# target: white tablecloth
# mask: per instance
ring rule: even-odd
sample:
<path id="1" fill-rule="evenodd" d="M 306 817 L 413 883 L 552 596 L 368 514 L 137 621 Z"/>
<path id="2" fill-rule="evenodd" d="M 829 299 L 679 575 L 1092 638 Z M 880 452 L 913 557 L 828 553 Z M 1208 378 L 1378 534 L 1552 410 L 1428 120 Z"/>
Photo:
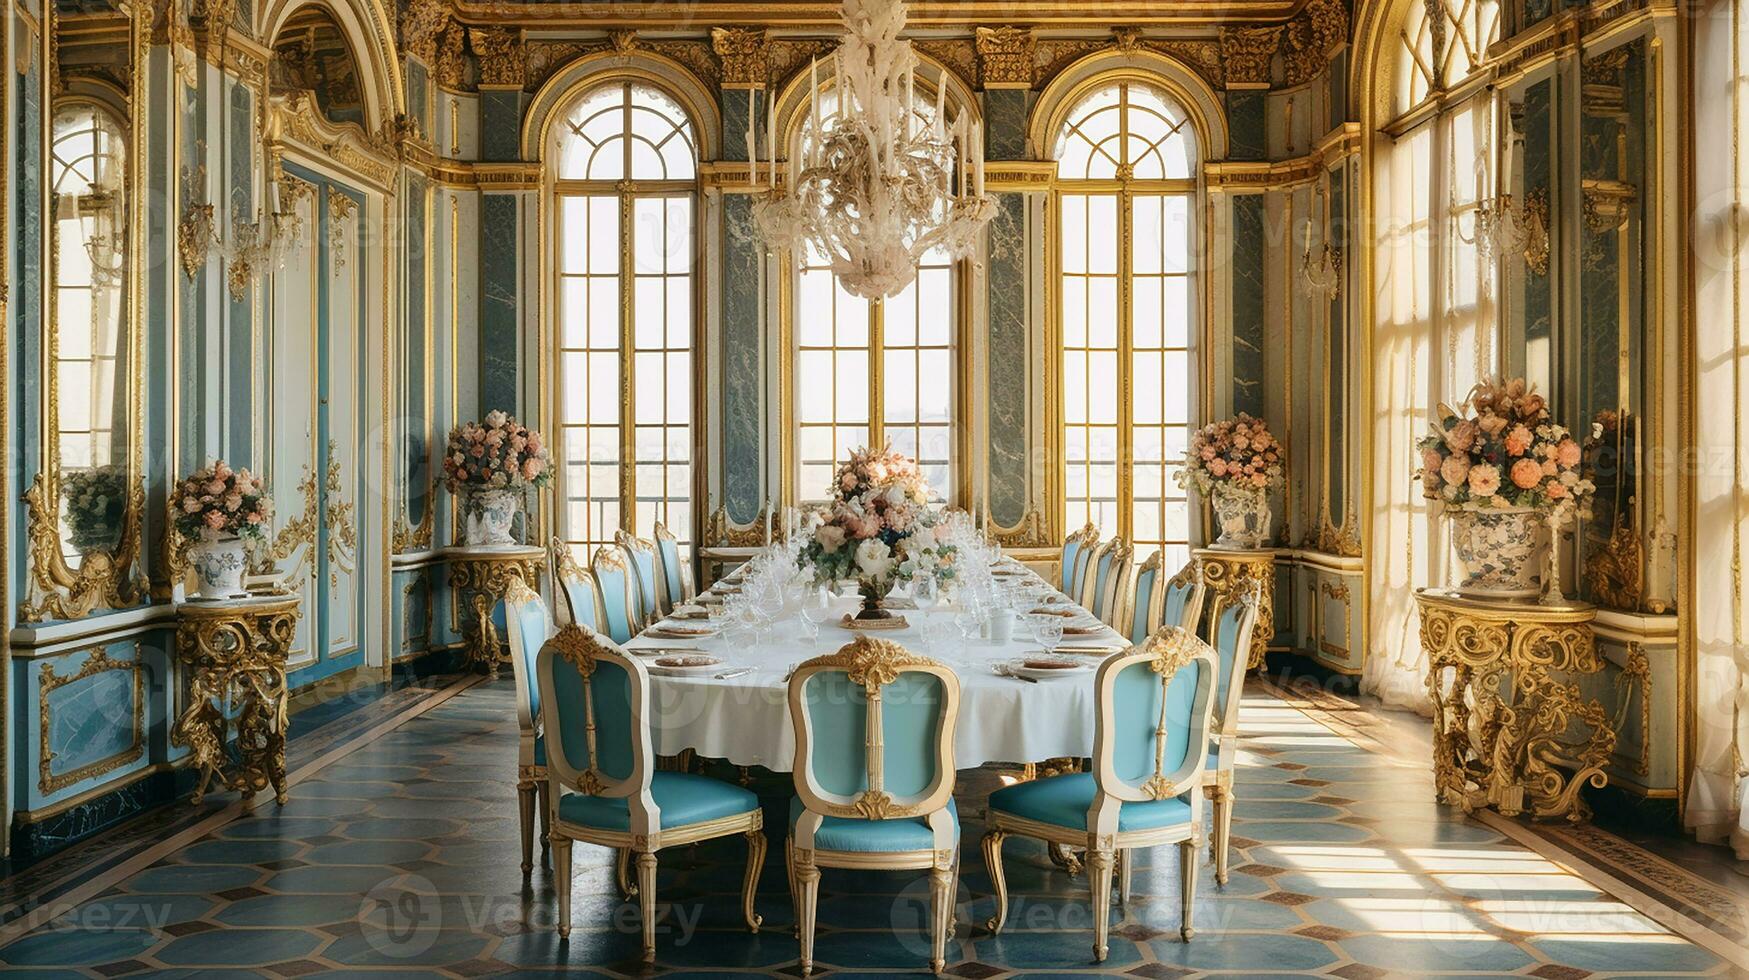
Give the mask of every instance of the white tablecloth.
<path id="1" fill-rule="evenodd" d="M 670 756 L 688 748 L 703 756 L 788 772 L 793 765 L 794 741 L 788 714 L 786 676 L 794 664 L 835 650 L 854 639 L 854 634 L 836 624 L 843 614 L 857 609 L 858 599 L 840 599 L 812 644 L 804 639 L 805 624 L 793 608 L 780 615 L 764 643 L 750 644 L 743 638 L 661 639 L 639 636 L 626 645 L 627 649 L 694 647 L 725 661 L 714 673 L 684 677 L 651 674 L 652 728 L 657 753 Z M 955 768 L 973 768 L 989 762 L 1023 762 L 1092 755 L 1094 720 L 1093 669 L 1032 683 L 996 674 L 995 663 L 1042 652 L 1024 621 L 1016 620 L 1013 641 L 966 640 L 957 626 L 945 631 L 949 638 L 933 646 L 924 640 L 924 622 L 935 617 L 951 622 L 957 610 L 946 608 L 931 611 L 901 610 L 908 627 L 874 634 L 953 666 L 961 682 L 961 702 L 955 738 Z M 1065 636 L 1063 646 L 1124 643 L 1116 632 L 1107 630 L 1096 636 Z M 753 672 L 719 680 L 714 675 L 742 667 L 755 667 Z M 1096 666 L 1104 654 L 1079 657 Z"/>

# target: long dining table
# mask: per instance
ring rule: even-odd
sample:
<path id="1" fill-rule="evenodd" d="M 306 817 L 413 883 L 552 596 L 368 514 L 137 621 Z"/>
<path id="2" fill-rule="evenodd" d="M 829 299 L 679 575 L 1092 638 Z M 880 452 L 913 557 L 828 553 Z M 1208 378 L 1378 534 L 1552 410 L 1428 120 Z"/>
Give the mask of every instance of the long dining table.
<path id="1" fill-rule="evenodd" d="M 738 765 L 790 771 L 795 745 L 788 707 L 787 680 L 792 669 L 805 660 L 835 651 L 855 638 L 858 632 L 841 624 L 861 603 L 852 595 L 834 598 L 812 639 L 798 602 L 787 600 L 764 631 L 724 629 L 708 636 L 674 636 L 668 629 L 697 630 L 712 625 L 705 619 L 666 619 L 655 623 L 623 646 L 650 666 L 653 739 L 658 755 L 676 755 L 685 750 Z M 1043 601 L 1073 614 L 1063 619 L 1088 624 L 1091 632 L 1063 637 L 1055 656 L 1082 661 L 1085 667 L 1036 680 L 1025 680 L 1006 669 L 1017 661 L 1045 655 L 1023 615 L 1016 616 L 1010 639 L 966 638 L 956 620 L 961 609 L 947 601 L 924 609 L 897 609 L 907 626 L 866 632 L 952 666 L 960 681 L 961 700 L 954 746 L 956 768 L 967 769 L 993 762 L 1025 762 L 1093 754 L 1095 668 L 1101 660 L 1128 645 L 1127 639 L 1051 588 Z M 668 673 L 658 661 L 675 656 L 709 656 L 720 662 L 690 674 Z M 1009 581 L 1027 580 L 1037 591 L 1047 591 L 1035 574 L 1012 562 L 996 569 Z M 706 605 L 719 600 L 734 584 L 719 583 L 698 598 Z"/>

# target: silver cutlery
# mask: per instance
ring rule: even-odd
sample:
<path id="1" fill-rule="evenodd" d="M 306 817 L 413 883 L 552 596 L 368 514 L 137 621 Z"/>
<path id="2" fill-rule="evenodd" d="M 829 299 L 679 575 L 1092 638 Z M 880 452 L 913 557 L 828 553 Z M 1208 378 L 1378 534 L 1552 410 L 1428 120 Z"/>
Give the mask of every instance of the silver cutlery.
<path id="1" fill-rule="evenodd" d="M 742 667 L 716 674 L 713 679 L 720 680 L 724 680 L 738 677 L 753 672 L 755 668 L 751 667 Z"/>
<path id="2" fill-rule="evenodd" d="M 1009 665 L 1004 663 L 996 665 L 995 671 L 998 675 L 1025 682 L 1034 684 L 1039 683 L 1038 679 L 1013 673 Z"/>

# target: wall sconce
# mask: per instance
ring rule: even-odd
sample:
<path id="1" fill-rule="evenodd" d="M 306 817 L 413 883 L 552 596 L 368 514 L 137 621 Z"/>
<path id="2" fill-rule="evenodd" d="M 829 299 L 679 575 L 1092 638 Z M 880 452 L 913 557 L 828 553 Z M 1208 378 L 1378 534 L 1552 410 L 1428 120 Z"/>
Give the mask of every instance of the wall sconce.
<path id="1" fill-rule="evenodd" d="M 268 184 L 270 208 L 253 222 L 243 222 L 237 208 L 233 209 L 227 246 L 223 252 L 228 266 L 228 285 L 233 299 L 243 299 L 255 278 L 265 270 L 281 268 L 291 253 L 302 248 L 307 242 L 306 229 L 296 204 L 303 196 L 308 187 L 297 181 L 293 190 L 283 190 L 279 179 Z"/>
<path id="2" fill-rule="evenodd" d="M 196 143 L 196 152 L 200 162 L 193 167 L 184 165 L 181 172 L 181 182 L 183 209 L 177 230 L 177 241 L 180 263 L 186 277 L 191 280 L 204 265 L 216 241 L 213 206 L 208 199 L 207 191 L 206 148 L 203 140 Z"/>
<path id="3" fill-rule="evenodd" d="M 1300 273 L 1302 281 L 1311 292 L 1322 294 L 1327 301 L 1334 300 L 1341 290 L 1343 281 L 1343 249 L 1327 240 L 1322 244 L 1315 260 L 1311 245 L 1312 221 L 1308 220 L 1305 228 L 1304 243 L 1300 260 Z M 1316 196 L 1323 198 L 1323 188 L 1319 185 Z"/>
<path id="4" fill-rule="evenodd" d="M 1625 227 L 1632 214 L 1632 208 L 1637 199 L 1637 189 L 1634 185 L 1617 180 L 1601 179 L 1585 179 L 1582 183 L 1582 213 L 1586 227 L 1593 235 L 1601 235 L 1620 230 Z"/>

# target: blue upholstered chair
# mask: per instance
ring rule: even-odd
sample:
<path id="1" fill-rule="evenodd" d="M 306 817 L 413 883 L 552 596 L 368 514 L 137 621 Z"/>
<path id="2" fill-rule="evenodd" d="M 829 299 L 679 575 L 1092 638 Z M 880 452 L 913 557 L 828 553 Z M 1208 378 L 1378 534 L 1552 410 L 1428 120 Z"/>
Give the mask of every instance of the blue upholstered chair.
<path id="1" fill-rule="evenodd" d="M 656 549 L 657 567 L 664 589 L 662 614 L 667 615 L 675 605 L 691 601 L 695 597 L 696 591 L 691 568 L 682 555 L 678 539 L 660 521 L 653 527 L 653 537 Z"/>
<path id="2" fill-rule="evenodd" d="M 766 844 L 758 799 L 745 788 L 683 771 L 656 771 L 650 723 L 649 686 L 644 666 L 598 632 L 568 624 L 543 646 L 538 657 L 539 694 L 548 742 L 548 804 L 559 904 L 559 934 L 568 937 L 571 925 L 571 851 L 574 840 L 633 852 L 643 927 L 644 960 L 654 959 L 656 853 L 662 849 L 735 834 L 746 837 L 749 859 L 743 882 L 742 913 L 750 929 L 757 931 L 761 920 L 752 907 Z"/>
<path id="3" fill-rule="evenodd" d="M 1122 616 L 1130 586 L 1131 571 L 1133 567 L 1133 550 L 1121 537 L 1115 537 L 1095 550 L 1081 604 L 1103 622 L 1122 633 L 1125 626 Z"/>
<path id="4" fill-rule="evenodd" d="M 1219 677 L 1215 701 L 1213 729 L 1217 745 L 1208 752 L 1206 763 L 1206 786 L 1212 803 L 1213 829 L 1212 848 L 1217 882 L 1225 884 L 1228 878 L 1228 864 L 1234 791 L 1234 764 L 1237 752 L 1239 711 L 1243 690 L 1243 680 L 1261 598 L 1262 583 L 1255 583 L 1230 601 L 1217 600 L 1212 611 L 1210 633 L 1219 666 Z"/>
<path id="5" fill-rule="evenodd" d="M 1161 617 L 1154 625 L 1175 625 L 1192 632 L 1200 633 L 1200 623 L 1207 590 L 1203 581 L 1200 564 L 1193 560 L 1188 563 L 1164 584 Z"/>
<path id="6" fill-rule="evenodd" d="M 592 574 L 578 564 L 569 545 L 558 537 L 554 537 L 550 545 L 551 566 L 558 592 L 564 601 L 555 605 L 564 608 L 567 614 L 566 622 L 574 623 L 598 630 L 602 629 L 601 600 Z"/>
<path id="7" fill-rule="evenodd" d="M 1128 592 L 1128 605 L 1122 618 L 1127 625 L 1116 627 L 1134 644 L 1139 646 L 1159 627 L 1164 595 L 1163 578 L 1164 552 L 1157 549 L 1136 571 L 1132 587 Z"/>
<path id="8" fill-rule="evenodd" d="M 625 643 L 642 630 L 644 624 L 637 597 L 637 588 L 631 568 L 622 549 L 603 546 L 597 550 L 590 563 L 601 604 L 603 632 L 615 643 Z"/>
<path id="9" fill-rule="evenodd" d="M 1098 542 L 1098 530 L 1090 521 L 1082 530 L 1066 537 L 1063 545 L 1060 562 L 1060 589 L 1066 595 L 1073 598 L 1078 596 L 1086 560 L 1090 551 Z"/>
<path id="10" fill-rule="evenodd" d="M 519 580 L 515 580 L 507 592 L 505 600 L 507 635 L 518 706 L 519 740 L 517 782 L 521 828 L 522 870 L 526 875 L 533 867 L 533 826 L 538 799 L 543 799 L 546 791 L 546 754 L 542 728 L 541 702 L 536 681 L 536 663 L 539 651 L 551 632 L 548 611 L 540 596 Z M 538 807 L 541 816 L 543 843 L 547 837 L 547 809 L 544 804 Z"/>
<path id="11" fill-rule="evenodd" d="M 663 590 L 657 569 L 657 552 L 654 544 L 621 530 L 615 534 L 616 544 L 625 556 L 632 571 L 635 585 L 635 600 L 641 624 L 647 624 L 662 616 L 665 603 Z"/>
<path id="12" fill-rule="evenodd" d="M 821 868 L 929 870 L 931 893 L 931 969 L 939 975 L 943 968 L 955 886 L 959 827 L 952 796 L 955 780 L 953 741 L 959 701 L 959 679 L 948 666 L 910 653 L 894 642 L 863 636 L 834 653 L 801 663 L 789 680 L 788 699 L 797 748 L 792 770 L 797 795 L 790 806 L 790 833 L 786 850 L 792 894 L 796 902 L 803 974 L 812 970 L 817 893 Z"/>
<path id="13" fill-rule="evenodd" d="M 1103 961 L 1108 953 L 1109 906 L 1115 862 L 1132 849 L 1168 843 L 1179 844 L 1183 939 L 1190 940 L 1198 852 L 1202 843 L 1201 790 L 1217 677 L 1215 653 L 1191 632 L 1168 626 L 1151 635 L 1143 645 L 1104 660 L 1095 677 L 1095 730 L 1092 772 L 1061 775 L 1020 782 L 997 790 L 989 796 L 983 851 L 996 892 L 996 914 L 987 924 L 993 933 L 1000 931 L 1007 913 L 1007 890 L 1000 856 L 1004 837 L 1015 833 L 1058 845 L 1085 847 L 1093 904 L 1095 961 Z"/>

